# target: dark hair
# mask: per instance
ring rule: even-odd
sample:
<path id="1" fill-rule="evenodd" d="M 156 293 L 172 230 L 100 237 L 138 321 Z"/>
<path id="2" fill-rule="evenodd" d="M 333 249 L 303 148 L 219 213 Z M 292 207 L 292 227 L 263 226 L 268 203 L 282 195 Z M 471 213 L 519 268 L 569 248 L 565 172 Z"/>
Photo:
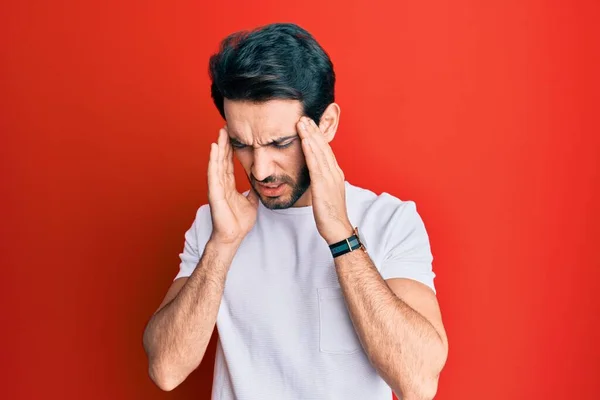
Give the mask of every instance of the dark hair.
<path id="1" fill-rule="evenodd" d="M 302 103 L 304 114 L 318 123 L 327 106 L 334 101 L 335 74 L 332 63 L 328 55 L 309 32 L 294 24 L 288 23 L 276 23 L 260 27 L 250 31 L 240 31 L 227 36 L 221 43 L 219 52 L 210 57 L 209 70 L 211 81 L 211 95 L 218 110 L 224 119 L 224 98 L 231 100 L 246 100 L 256 102 L 262 102 L 274 99 L 289 99 L 298 100 Z"/>

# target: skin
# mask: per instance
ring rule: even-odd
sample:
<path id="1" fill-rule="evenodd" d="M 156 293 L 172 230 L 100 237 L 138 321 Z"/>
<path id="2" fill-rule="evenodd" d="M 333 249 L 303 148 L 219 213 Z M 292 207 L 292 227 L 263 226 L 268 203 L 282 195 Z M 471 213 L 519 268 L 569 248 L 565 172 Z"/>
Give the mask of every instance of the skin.
<path id="1" fill-rule="evenodd" d="M 261 105 L 257 105 L 247 102 L 232 102 L 226 101 L 225 114 L 228 122 L 225 130 L 236 155 L 244 169 L 252 187 L 256 191 L 264 205 L 269 208 L 303 207 L 311 204 L 310 187 L 310 182 L 307 165 L 303 155 L 301 143 L 296 126 L 302 112 L 301 103 L 294 101 L 288 101 L 278 100 Z M 285 192 L 277 198 L 270 198 L 261 194 L 259 182 L 270 183 L 285 182 Z"/>
<path id="2" fill-rule="evenodd" d="M 339 123 L 340 109 L 334 102 L 326 109 L 318 125 L 302 115 L 300 102 L 277 99 L 261 104 L 225 100 L 226 126 L 220 130 L 217 142 L 212 144 L 208 172 L 209 198 L 213 224 L 213 231 L 198 265 L 190 277 L 176 280 L 148 324 L 144 334 L 144 346 L 148 355 L 150 376 L 162 390 L 173 390 L 200 364 L 214 327 L 228 269 L 242 240 L 255 224 L 258 201 L 270 208 L 302 207 L 312 205 L 318 232 L 329 245 L 353 235 L 353 229 L 347 214 L 343 171 L 338 164 L 329 143 L 333 140 Z M 432 399 L 437 391 L 438 379 L 447 359 L 448 343 L 438 302 L 433 291 L 421 283 L 406 279 L 383 280 L 366 251 L 358 250 L 335 258 L 335 266 L 354 326 L 364 349 L 371 363 L 396 394 L 407 400 Z M 233 153 L 244 167 L 252 188 L 247 197 L 237 192 L 233 175 Z M 260 183 L 284 183 L 284 189 L 280 196 L 270 197 L 261 193 Z"/>

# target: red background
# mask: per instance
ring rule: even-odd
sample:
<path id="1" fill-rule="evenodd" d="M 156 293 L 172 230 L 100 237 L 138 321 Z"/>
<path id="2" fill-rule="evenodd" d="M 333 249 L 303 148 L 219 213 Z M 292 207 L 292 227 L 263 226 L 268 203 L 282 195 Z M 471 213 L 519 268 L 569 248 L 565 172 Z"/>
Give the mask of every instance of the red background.
<path id="1" fill-rule="evenodd" d="M 382 2 L 338 1 L 262 2 L 261 7 L 247 2 L 62 2 L 7 1 L 0 10 L 1 70 L 1 256 L 2 330 L 0 399 L 209 399 L 214 341 L 208 359 L 175 392 L 163 393 L 150 382 L 140 339 L 144 325 L 159 303 L 177 271 L 184 235 L 198 206 L 206 201 L 206 167 L 210 144 L 222 123 L 209 95 L 207 60 L 222 37 L 233 31 L 275 21 L 295 21 L 312 32 L 333 57 L 338 76 L 338 99 L 342 109 L 341 125 L 333 148 L 351 183 L 416 201 L 429 230 L 435 258 L 436 283 L 450 342 L 449 360 L 441 378 L 438 399 L 598 399 L 599 354 L 599 193 L 599 2 L 485 1 Z"/>

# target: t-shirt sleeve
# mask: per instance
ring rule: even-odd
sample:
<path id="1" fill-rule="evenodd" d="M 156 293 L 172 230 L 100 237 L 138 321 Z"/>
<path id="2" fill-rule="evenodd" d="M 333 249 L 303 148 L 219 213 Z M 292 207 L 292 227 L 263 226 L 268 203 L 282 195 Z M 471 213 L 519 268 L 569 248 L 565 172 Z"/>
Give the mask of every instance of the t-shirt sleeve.
<path id="1" fill-rule="evenodd" d="M 381 274 L 384 279 L 397 278 L 406 278 L 418 281 L 426 285 L 436 292 L 434 284 L 435 274 L 432 267 L 433 258 L 428 235 L 423 221 L 416 208 L 416 204 L 410 200 L 400 204 L 390 219 L 386 228 L 386 232 L 384 258 L 382 262 Z"/>
<path id="2" fill-rule="evenodd" d="M 183 277 L 189 277 L 195 269 L 204 251 L 204 248 L 209 239 L 212 229 L 212 221 L 210 215 L 210 210 L 208 205 L 203 205 L 198 210 L 195 218 L 191 226 L 186 232 L 184 236 L 184 242 L 183 251 L 179 254 L 180 260 L 179 270 L 174 279 L 174 280 Z"/>

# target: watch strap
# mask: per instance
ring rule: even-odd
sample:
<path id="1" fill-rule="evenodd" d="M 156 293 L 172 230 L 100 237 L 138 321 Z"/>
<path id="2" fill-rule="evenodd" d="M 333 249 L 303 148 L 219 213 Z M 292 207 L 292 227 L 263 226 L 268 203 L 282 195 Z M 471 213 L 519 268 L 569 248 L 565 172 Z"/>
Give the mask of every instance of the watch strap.
<path id="1" fill-rule="evenodd" d="M 358 230 L 359 229 L 355 228 L 355 233 L 351 236 L 345 239 L 333 244 L 329 245 L 332 254 L 334 258 L 335 258 L 361 248 L 366 251 L 363 246 L 358 235 Z"/>

